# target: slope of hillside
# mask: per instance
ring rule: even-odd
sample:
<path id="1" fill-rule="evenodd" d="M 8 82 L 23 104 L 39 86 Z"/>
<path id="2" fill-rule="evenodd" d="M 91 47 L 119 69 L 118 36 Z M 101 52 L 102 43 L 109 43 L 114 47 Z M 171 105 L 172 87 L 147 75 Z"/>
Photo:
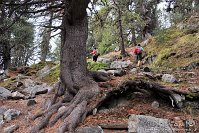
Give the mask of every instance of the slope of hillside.
<path id="1" fill-rule="evenodd" d="M 150 65 L 154 67 L 175 68 L 184 68 L 193 63 L 199 63 L 199 30 L 195 27 L 191 26 L 191 24 L 186 22 L 184 25 L 183 29 L 178 27 L 179 28 L 174 27 L 157 32 L 157 36 L 153 37 L 150 38 L 148 44 L 144 47 L 148 55 L 147 57 L 156 56 L 156 58 L 152 64 Z M 199 17 L 198 20 L 193 20 L 198 23 L 199 21 Z M 179 24 L 182 25 L 183 23 Z"/>

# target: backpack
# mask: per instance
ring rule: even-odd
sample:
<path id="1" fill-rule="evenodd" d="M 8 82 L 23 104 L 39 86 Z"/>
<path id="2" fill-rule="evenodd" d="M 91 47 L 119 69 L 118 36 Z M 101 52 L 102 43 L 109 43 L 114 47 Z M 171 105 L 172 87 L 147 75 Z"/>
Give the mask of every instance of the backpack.
<path id="1" fill-rule="evenodd" d="M 137 46 L 134 50 L 134 53 L 137 55 L 141 53 L 143 51 L 138 47 Z"/>

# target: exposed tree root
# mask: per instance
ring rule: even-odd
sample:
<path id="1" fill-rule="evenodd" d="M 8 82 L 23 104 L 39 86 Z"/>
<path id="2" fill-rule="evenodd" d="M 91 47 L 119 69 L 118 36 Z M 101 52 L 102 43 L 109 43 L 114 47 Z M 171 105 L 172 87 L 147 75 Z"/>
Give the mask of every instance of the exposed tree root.
<path id="1" fill-rule="evenodd" d="M 79 123 L 79 121 L 80 123 L 82 119 L 81 119 L 86 109 L 87 101 L 82 101 L 81 103 L 77 105 L 75 109 L 71 112 L 69 116 L 64 119 L 64 121 L 59 128 L 59 132 L 58 130 L 59 133 L 64 133 L 65 131 L 74 132 L 74 130 Z"/>
<path id="2" fill-rule="evenodd" d="M 33 119 L 37 118 L 39 116 L 45 116 L 39 124 L 32 128 L 31 133 L 36 132 L 37 132 L 43 128 L 45 128 L 47 125 L 52 126 L 60 119 L 63 121 L 61 125 L 58 130 L 59 133 L 63 133 L 67 131 L 70 132 L 74 132 L 75 129 L 79 123 L 85 119 L 87 115 L 93 111 L 93 109 L 98 108 L 105 102 L 111 99 L 112 96 L 118 96 L 122 94 L 126 94 L 134 92 L 150 93 L 156 96 L 158 96 L 168 101 L 172 101 L 174 106 L 178 108 L 181 108 L 183 103 L 183 98 L 180 96 L 187 94 L 184 92 L 176 91 L 173 89 L 167 88 L 156 83 L 147 81 L 140 79 L 136 79 L 138 80 L 131 80 L 125 81 L 119 85 L 119 86 L 108 91 L 103 94 L 101 98 L 96 99 L 95 95 L 99 93 L 97 90 L 98 90 L 98 85 L 96 84 L 91 84 L 81 88 L 71 101 L 65 104 L 66 108 L 61 111 L 62 112 L 57 113 L 57 110 L 62 106 L 65 101 L 64 98 L 57 103 L 52 106 L 45 111 L 41 113 L 36 115 Z M 55 114 L 55 117 L 49 123 L 50 117 Z M 114 127 L 114 125 L 112 126 L 115 128 L 118 126 Z"/>
<path id="3" fill-rule="evenodd" d="M 65 104 L 68 106 L 56 115 L 58 109 L 61 107 L 66 100 L 63 100 L 66 98 L 64 98 L 57 103 L 48 108 L 46 111 L 38 113 L 32 118 L 33 120 L 37 118 L 38 117 L 44 116 L 44 117 L 40 122 L 39 124 L 35 126 L 31 129 L 30 133 L 38 132 L 43 128 L 45 128 L 49 123 L 49 126 L 52 126 L 60 119 L 64 121 L 60 127 L 58 132 L 63 132 L 68 131 L 73 132 L 76 126 L 84 119 L 87 114 L 86 111 L 87 101 L 88 101 L 94 96 L 99 93 L 98 86 L 96 83 L 92 82 L 93 83 L 81 88 L 78 92 L 69 103 Z M 55 118 L 49 122 L 50 118 L 55 114 L 56 114 Z"/>
<path id="4" fill-rule="evenodd" d="M 98 101 L 93 100 L 90 102 L 94 102 L 92 104 L 88 104 L 92 106 L 88 106 L 87 112 L 90 114 L 92 113 L 94 108 L 98 109 L 101 105 L 107 101 L 110 101 L 111 97 L 114 96 L 118 96 L 125 93 L 127 94 L 132 92 L 136 92 L 149 93 L 153 95 L 162 99 L 166 99 L 164 100 L 169 101 L 172 103 L 173 107 L 182 108 L 183 103 L 184 99 L 185 101 L 184 96 L 189 94 L 188 93 L 175 90 L 171 88 L 167 88 L 156 83 L 150 81 L 146 81 L 141 79 L 136 79 L 138 80 L 131 80 L 125 81 L 122 83 L 116 88 L 111 88 L 113 89 L 108 91 L 99 99 L 98 100 Z"/>

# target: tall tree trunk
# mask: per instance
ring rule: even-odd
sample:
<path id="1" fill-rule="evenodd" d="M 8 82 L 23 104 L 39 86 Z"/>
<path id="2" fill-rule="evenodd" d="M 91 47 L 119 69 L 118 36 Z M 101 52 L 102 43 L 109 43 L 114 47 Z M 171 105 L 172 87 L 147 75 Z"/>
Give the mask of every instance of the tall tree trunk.
<path id="1" fill-rule="evenodd" d="M 118 20 L 119 18 L 118 22 L 119 30 L 120 39 L 120 43 L 121 55 L 125 56 L 126 52 L 125 53 L 124 41 L 123 32 L 122 23 L 122 19 L 121 21 L 122 17 L 122 13 L 121 10 L 119 6 L 116 2 L 117 1 L 113 0 L 114 3 L 117 8 L 116 10 L 118 11 Z"/>
<path id="2" fill-rule="evenodd" d="M 119 23 L 118 21 L 119 25 L 119 28 L 120 32 L 119 30 L 120 36 L 120 40 L 121 38 L 120 45 L 121 51 L 121 55 L 125 56 L 126 52 L 125 53 L 124 41 L 123 32 L 122 23 L 121 16 L 122 18 L 121 11 L 119 8 L 118 13 L 119 17 L 118 15 L 119 19 Z"/>
<path id="3" fill-rule="evenodd" d="M 135 28 L 131 28 L 131 33 L 132 35 L 131 40 L 131 45 L 132 43 L 135 47 L 137 45 L 136 41 L 135 32 Z"/>
<path id="4" fill-rule="evenodd" d="M 48 26 L 49 28 L 45 28 L 43 34 L 43 39 L 41 45 L 41 61 L 46 61 L 47 56 L 49 52 L 49 48 L 51 35 L 51 28 L 50 27 L 52 26 L 53 14 L 53 12 L 50 12 L 50 18 Z"/>
<path id="5" fill-rule="evenodd" d="M 1 44 L 0 48 L 0 52 L 3 53 L 4 63 L 4 70 L 9 69 L 11 65 L 11 48 L 10 44 L 8 40 L 0 40 L 0 46 Z"/>

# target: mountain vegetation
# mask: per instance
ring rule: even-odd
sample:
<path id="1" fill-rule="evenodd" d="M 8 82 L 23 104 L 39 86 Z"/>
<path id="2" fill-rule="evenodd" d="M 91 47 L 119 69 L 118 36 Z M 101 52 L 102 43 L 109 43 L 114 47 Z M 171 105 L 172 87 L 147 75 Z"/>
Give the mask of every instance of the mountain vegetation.
<path id="1" fill-rule="evenodd" d="M 117 121 L 126 123 L 118 128 L 128 130 L 127 123 L 128 114 L 146 114 L 160 117 L 170 119 L 177 114 L 182 118 L 184 111 L 187 117 L 194 117 L 199 120 L 197 115 L 192 115 L 198 113 L 198 109 L 194 105 L 198 103 L 199 93 L 198 83 L 199 53 L 199 4 L 198 0 L 83 0 L 14 0 L 2 0 L 0 3 L 0 66 L 1 70 L 0 95 L 0 105 L 7 107 L 0 114 L 0 126 L 6 127 L 9 122 L 4 124 L 4 121 L 9 121 L 15 118 L 7 118 L 7 108 L 12 108 L 15 101 L 22 99 L 21 105 L 22 116 L 15 119 L 16 123 L 25 117 L 27 121 L 11 129 L 11 131 L 36 133 L 42 130 L 45 132 L 76 132 L 77 127 L 83 127 L 91 121 L 93 124 L 102 117 L 107 118 L 106 108 L 112 117 L 118 114 Z M 143 56 L 144 56 L 141 68 L 136 66 L 133 50 L 138 43 L 144 48 Z M 95 46 L 99 54 L 98 62 L 92 62 L 92 51 Z M 131 105 L 127 103 L 129 99 L 136 103 L 142 104 L 137 106 L 138 110 Z M 158 107 L 161 112 L 167 111 L 168 115 L 159 114 L 155 112 Z M 148 112 L 141 112 L 143 104 Z M 126 105 L 122 108 L 118 107 L 119 102 Z M 138 98 L 142 96 L 146 98 L 143 103 L 139 102 L 144 100 Z M 113 107 L 117 107 L 117 111 L 111 113 Z M 153 105 L 149 106 L 154 99 L 158 99 Z M 26 104 L 26 100 L 33 102 Z M 20 113 L 16 111 L 16 118 Z M 106 129 L 107 125 L 100 125 Z M 30 104 L 35 104 L 33 109 Z M 30 106 L 25 110 L 25 105 Z M 114 130 L 119 127 L 112 127 Z M 8 128 L 3 128 L 5 132 Z M 176 113 L 177 109 L 181 110 Z M 190 106 L 191 110 L 187 110 Z"/>

